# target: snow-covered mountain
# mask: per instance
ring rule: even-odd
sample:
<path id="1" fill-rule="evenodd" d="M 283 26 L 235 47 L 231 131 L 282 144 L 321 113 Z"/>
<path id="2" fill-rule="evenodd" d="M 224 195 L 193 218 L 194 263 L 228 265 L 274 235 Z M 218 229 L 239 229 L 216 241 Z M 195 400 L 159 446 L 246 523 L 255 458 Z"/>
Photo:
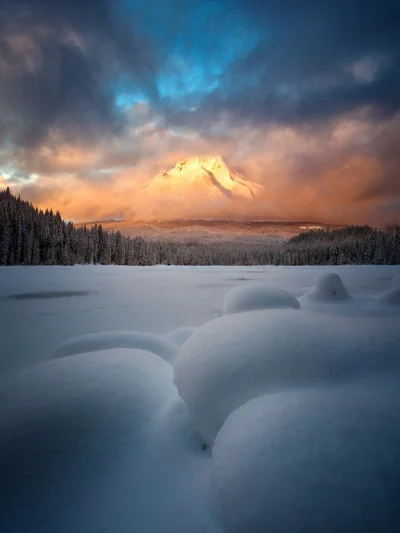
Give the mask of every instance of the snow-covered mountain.
<path id="1" fill-rule="evenodd" d="M 206 160 L 196 157 L 180 161 L 170 170 L 161 172 L 144 184 L 138 192 L 135 204 L 135 218 L 164 220 L 173 219 L 213 218 L 241 218 L 252 209 L 265 194 L 264 188 L 260 185 L 247 179 L 238 172 L 228 166 L 221 156 L 217 156 Z"/>

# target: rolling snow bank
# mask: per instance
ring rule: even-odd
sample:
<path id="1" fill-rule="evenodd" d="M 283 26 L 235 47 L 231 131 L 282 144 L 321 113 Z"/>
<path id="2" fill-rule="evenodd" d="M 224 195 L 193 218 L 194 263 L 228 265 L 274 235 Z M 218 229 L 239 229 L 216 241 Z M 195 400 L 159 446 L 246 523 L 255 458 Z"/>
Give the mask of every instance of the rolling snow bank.
<path id="1" fill-rule="evenodd" d="M 379 332 L 376 327 L 376 320 L 366 318 L 362 320 L 350 320 L 324 314 L 310 314 L 305 311 L 278 309 L 247 312 L 224 316 L 214 320 L 197 329 L 182 347 L 174 364 L 174 381 L 181 396 L 187 404 L 190 416 L 196 428 L 206 441 L 211 445 L 223 423 L 232 411 L 249 400 L 260 395 L 301 388 L 332 385 L 347 380 L 356 380 L 363 376 L 380 371 L 392 371 L 400 366 L 400 330 L 389 321 L 380 323 Z"/>
<path id="2" fill-rule="evenodd" d="M 114 522 L 110 514 L 121 511 L 117 502 L 128 488 L 130 506 L 135 506 L 135 494 L 146 481 L 146 466 L 152 458 L 147 458 L 144 453 L 148 439 L 148 431 L 159 410 L 177 399 L 176 390 L 172 385 L 172 367 L 156 355 L 139 350 L 117 349 L 63 358 L 39 365 L 15 378 L 3 393 L 2 402 L 8 407 L 0 412 L 0 529 L 3 533 L 37 531 L 98 531 Z M 97 507 L 97 503 L 103 505 L 108 501 L 107 507 Z M 128 526 L 117 531 L 129 531 Z"/>
<path id="3" fill-rule="evenodd" d="M 231 314 L 254 310 L 265 309 L 289 308 L 300 309 L 300 304 L 297 299 L 285 290 L 255 285 L 253 286 L 240 286 L 229 291 L 225 297 L 224 302 L 224 314 Z"/>
<path id="4" fill-rule="evenodd" d="M 93 352 L 115 348 L 130 348 L 148 351 L 157 355 L 169 362 L 173 360 L 177 353 L 177 347 L 164 337 L 158 335 L 135 331 L 110 331 L 106 332 L 94 333 L 72 338 L 57 346 L 53 353 L 55 358 L 84 353 Z"/>
<path id="5" fill-rule="evenodd" d="M 232 413 L 218 434 L 213 450 L 213 465 L 212 484 L 223 529 L 230 533 L 300 532 L 351 533 L 398 533 L 400 509 L 400 452 L 398 444 L 400 439 L 400 394 L 397 380 L 381 383 L 355 384 L 309 391 L 294 391 L 259 397 L 250 401 Z"/>
<path id="6" fill-rule="evenodd" d="M 68 533 L 72 531 L 90 533 L 257 533 L 330 532 L 357 533 L 395 533 L 400 522 L 400 392 L 400 319 L 399 289 L 395 287 L 375 298 L 351 298 L 338 275 L 324 275 L 300 302 L 283 290 L 248 286 L 233 290 L 225 296 L 225 315 L 196 328 L 180 328 L 164 336 L 132 331 L 96 333 L 73 338 L 54 349 L 55 358 L 15 376 L 0 393 L 0 533 Z"/>

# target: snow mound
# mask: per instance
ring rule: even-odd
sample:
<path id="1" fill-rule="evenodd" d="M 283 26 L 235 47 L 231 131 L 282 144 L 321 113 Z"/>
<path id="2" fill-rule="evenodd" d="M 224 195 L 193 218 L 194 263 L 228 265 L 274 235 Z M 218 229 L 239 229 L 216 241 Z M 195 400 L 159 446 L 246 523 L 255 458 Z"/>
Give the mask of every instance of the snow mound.
<path id="1" fill-rule="evenodd" d="M 376 299 L 376 301 L 380 304 L 388 306 L 400 306 L 400 287 L 398 288 L 394 288 L 387 291 L 379 295 Z"/>
<path id="2" fill-rule="evenodd" d="M 178 347 L 182 346 L 195 330 L 195 328 L 193 327 L 184 327 L 182 328 L 176 329 L 170 332 L 166 335 L 166 337 L 170 342 Z"/>
<path id="3" fill-rule="evenodd" d="M 284 393 L 256 398 L 232 413 L 217 436 L 213 450 L 213 474 L 212 485 L 222 526 L 229 533 L 301 532 L 350 533 L 398 533 L 400 518 L 400 450 L 398 445 L 400 437 L 399 382 L 344 386 L 319 390 Z"/>
<path id="4" fill-rule="evenodd" d="M 351 298 L 339 275 L 332 273 L 327 273 L 319 276 L 313 289 L 305 294 L 302 299 L 314 302 L 332 302 L 348 300 Z"/>
<path id="5" fill-rule="evenodd" d="M 400 288 L 400 273 L 397 275 L 392 279 L 391 286 L 393 289 L 397 289 Z"/>
<path id="6" fill-rule="evenodd" d="M 37 531 L 44 533 L 79 531 L 128 531 L 123 515 L 135 508 L 135 495 L 150 474 L 153 459 L 146 456 L 148 429 L 158 412 L 167 404 L 177 399 L 177 392 L 172 383 L 172 367 L 161 358 L 140 350 L 117 349 L 62 358 L 39 365 L 13 379 L 4 395 L 7 408 L 0 411 L 0 530 L 4 532 Z M 114 522 L 121 515 L 121 525 Z"/>
<path id="7" fill-rule="evenodd" d="M 230 314 L 262 309 L 289 308 L 300 309 L 300 302 L 293 296 L 285 290 L 256 285 L 248 286 L 243 285 L 232 289 L 226 295 L 224 301 L 224 314 Z"/>
<path id="8" fill-rule="evenodd" d="M 400 365 L 400 330 L 389 321 L 365 317 L 352 320 L 347 317 L 312 314 L 312 320 L 309 313 L 290 309 L 276 309 L 226 315 L 199 327 L 181 348 L 174 362 L 174 380 L 181 398 L 186 402 L 191 420 L 206 442 L 211 445 L 218 431 L 231 412 L 252 398 L 271 392 L 336 383 L 380 371 L 391 370 Z"/>
<path id="9" fill-rule="evenodd" d="M 164 337 L 159 335 L 135 331 L 105 331 L 107 332 L 94 333 L 72 338 L 58 345 L 53 352 L 53 356 L 57 358 L 66 356 L 111 349 L 116 348 L 130 348 L 143 350 L 157 355 L 169 362 L 173 360 L 177 353 L 177 347 Z"/>

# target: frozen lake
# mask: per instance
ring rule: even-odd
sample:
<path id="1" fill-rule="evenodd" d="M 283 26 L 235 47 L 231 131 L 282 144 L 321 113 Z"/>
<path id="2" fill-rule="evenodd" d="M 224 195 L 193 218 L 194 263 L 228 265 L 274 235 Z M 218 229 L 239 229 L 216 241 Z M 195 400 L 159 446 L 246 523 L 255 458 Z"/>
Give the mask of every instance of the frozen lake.
<path id="1" fill-rule="evenodd" d="M 0 268 L 0 323 L 1 347 L 0 372 L 2 376 L 47 359 L 55 346 L 70 337 L 107 330 L 137 330 L 162 334 L 179 327 L 200 325 L 220 315 L 224 296 L 231 288 L 243 284 L 261 283 L 271 287 L 284 288 L 297 297 L 305 293 L 313 284 L 317 275 L 323 272 L 337 272 L 353 296 L 369 298 L 389 289 L 391 280 L 400 270 L 399 266 L 287 267 L 185 267 L 167 266 L 145 267 L 92 266 L 56 267 L 39 266 L 35 267 L 14 267 Z"/>
<path id="2" fill-rule="evenodd" d="M 89 533 L 253 533 L 302 531 L 397 533 L 400 516 L 400 455 L 399 366 L 400 356 L 400 267 L 375 266 L 317 267 L 123 267 L 105 266 L 0 268 L 0 313 L 1 354 L 0 421 L 0 533 L 69 533 L 73 531 Z"/>

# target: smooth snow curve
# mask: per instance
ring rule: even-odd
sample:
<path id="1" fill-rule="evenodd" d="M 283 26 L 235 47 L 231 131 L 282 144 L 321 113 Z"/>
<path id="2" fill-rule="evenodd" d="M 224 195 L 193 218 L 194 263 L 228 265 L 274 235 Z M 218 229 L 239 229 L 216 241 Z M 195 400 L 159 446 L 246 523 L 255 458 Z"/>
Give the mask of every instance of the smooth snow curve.
<path id="1" fill-rule="evenodd" d="M 250 401 L 231 414 L 218 434 L 212 451 L 213 459 L 212 485 L 222 526 L 229 533 L 303 532 L 346 533 L 398 533 L 400 520 L 400 412 L 398 407 L 400 402 L 398 380 L 378 381 L 307 391 L 296 391 L 259 397 Z"/>
<path id="2" fill-rule="evenodd" d="M 211 445 L 218 431 L 231 412 L 250 399 L 260 395 L 286 390 L 318 386 L 326 386 L 343 381 L 354 380 L 381 371 L 398 371 L 400 364 L 400 331 L 390 320 L 381 322 L 377 331 L 374 319 L 366 317 L 362 320 L 347 320 L 342 317 L 323 314 L 310 314 L 304 310 L 284 309 L 271 309 L 223 316 L 199 327 L 181 348 L 174 362 L 174 381 L 181 396 L 187 404 L 190 416 L 195 426 L 204 439 Z"/>
<path id="3" fill-rule="evenodd" d="M 399 522 L 399 399 L 400 345 L 398 288 L 390 288 L 399 267 L 271 267 L 141 268 L 93 266 L 73 267 L 1 268 L 0 305 L 1 354 L 0 391 L 0 533 L 72 533 L 132 533 L 132 527 L 143 533 L 230 533 L 290 532 L 397 533 Z M 242 280 L 252 280 L 261 286 L 282 287 L 302 300 L 301 308 L 274 308 L 278 303 L 294 301 L 282 290 L 264 292 L 264 309 L 255 309 L 250 287 L 231 291 L 237 312 L 220 317 L 224 296 Z M 314 281 L 316 273 L 338 273 L 352 294 L 352 299 L 330 300 L 331 275 L 327 294 L 317 302 L 301 297 Z M 84 297 L 59 298 L 72 288 Z M 43 364 L 58 344 L 58 358 Z M 122 344 L 150 351 L 127 348 L 103 349 Z M 30 298 L 12 298 L 17 293 Z"/>
<path id="4" fill-rule="evenodd" d="M 255 286 L 240 286 L 233 289 L 227 293 L 224 299 L 224 314 L 230 314 L 262 309 L 267 309 L 290 308 L 299 309 L 300 305 L 299 301 L 289 293 L 282 289 L 253 285 Z"/>
<path id="5" fill-rule="evenodd" d="M 139 350 L 115 349 L 62 358 L 42 364 L 22 373 L 10 382 L 2 399 L 8 406 L 0 411 L 0 532 L 5 533 L 39 531 L 43 533 L 86 531 L 126 532 L 131 531 L 138 491 L 146 484 L 154 459 L 146 459 L 144 453 L 148 446 L 148 432 L 158 412 L 177 399 L 176 390 L 172 383 L 172 367 L 156 355 Z"/>
<path id="6" fill-rule="evenodd" d="M 103 332 L 84 335 L 70 339 L 56 347 L 53 353 L 55 358 L 89 352 L 93 352 L 115 348 L 128 348 L 144 350 L 155 354 L 169 362 L 173 360 L 177 353 L 177 347 L 165 338 L 158 335 L 135 331 L 112 331 L 108 332 Z"/>
<path id="7" fill-rule="evenodd" d="M 324 302 L 331 303 L 349 300 L 351 298 L 339 275 L 334 273 L 327 273 L 319 276 L 313 289 L 305 294 L 302 298 L 302 300 L 312 302 Z"/>

